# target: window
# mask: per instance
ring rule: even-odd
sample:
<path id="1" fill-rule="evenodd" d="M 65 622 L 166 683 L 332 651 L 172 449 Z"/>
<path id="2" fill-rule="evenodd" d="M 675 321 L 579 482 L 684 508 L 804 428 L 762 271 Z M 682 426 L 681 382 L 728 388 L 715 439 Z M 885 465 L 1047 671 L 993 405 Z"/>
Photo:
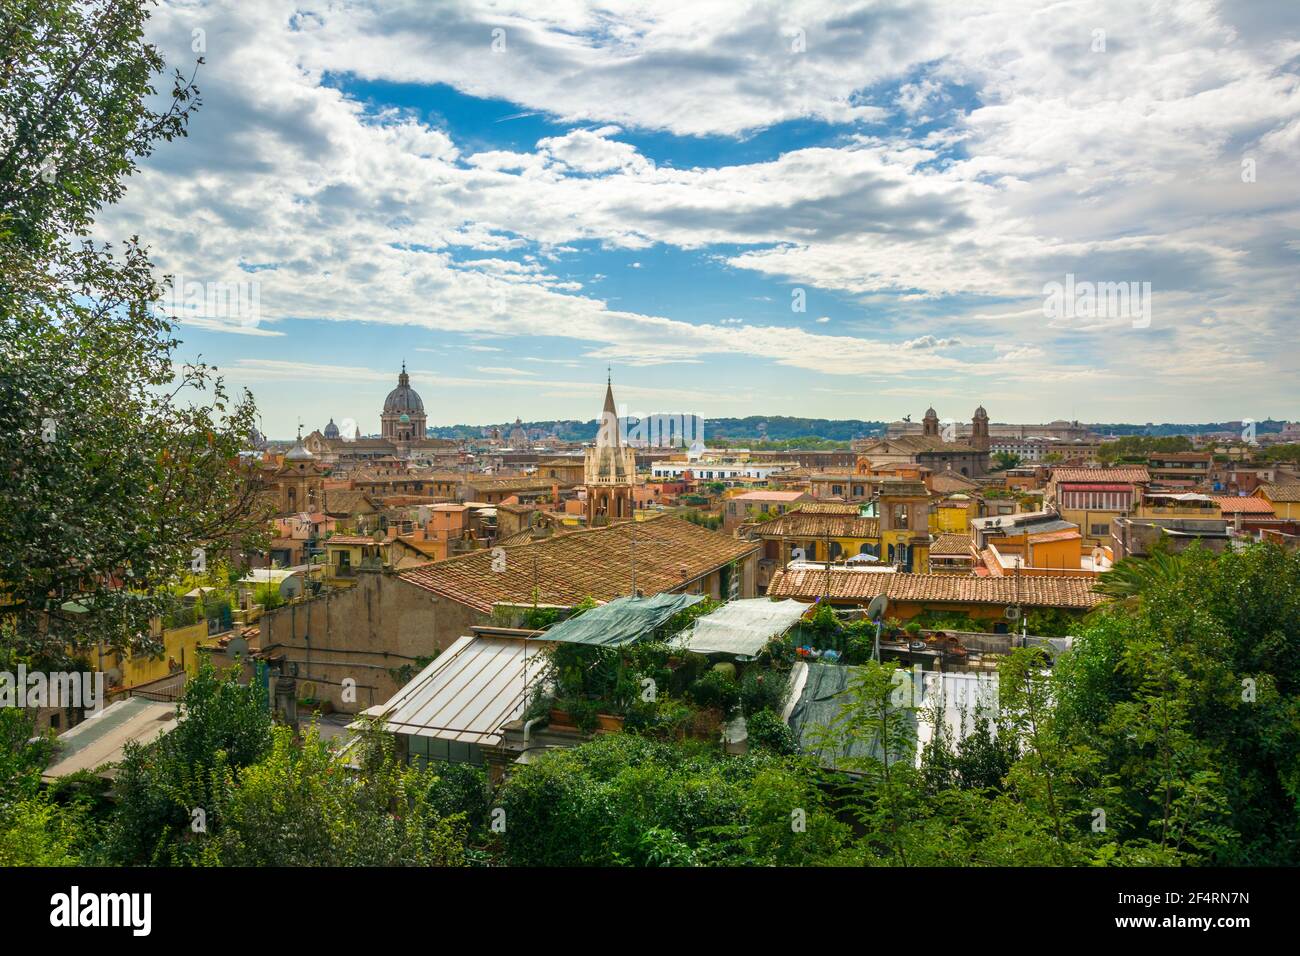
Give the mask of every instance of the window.
<path id="1" fill-rule="evenodd" d="M 1094 523 L 1090 525 L 1090 536 L 1097 537 L 1103 537 L 1110 535 L 1110 528 L 1109 523 Z"/>

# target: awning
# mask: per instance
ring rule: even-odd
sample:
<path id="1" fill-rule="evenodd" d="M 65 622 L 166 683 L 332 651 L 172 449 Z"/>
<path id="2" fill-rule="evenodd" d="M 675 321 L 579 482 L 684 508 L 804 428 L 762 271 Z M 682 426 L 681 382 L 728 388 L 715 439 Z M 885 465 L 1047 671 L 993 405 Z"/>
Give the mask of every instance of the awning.
<path id="1" fill-rule="evenodd" d="M 369 708 L 362 715 L 381 718 L 383 729 L 393 733 L 474 744 L 495 744 L 501 740 L 501 726 L 523 714 L 527 699 L 527 687 L 545 668 L 545 656 L 537 643 L 510 638 L 462 636 L 384 704 Z M 355 721 L 349 729 L 360 726 Z"/>
<path id="2" fill-rule="evenodd" d="M 586 611 L 578 616 L 558 623 L 541 635 L 543 640 L 604 646 L 619 646 L 642 638 L 655 630 L 681 611 L 703 600 L 704 595 L 660 593 L 647 598 L 623 597 Z"/>
<path id="3" fill-rule="evenodd" d="M 700 654 L 723 653 L 754 658 L 771 639 L 785 633 L 812 605 L 792 599 L 777 602 L 766 598 L 756 598 L 731 601 L 709 614 L 694 620 L 693 625 L 677 637 L 686 649 Z"/>

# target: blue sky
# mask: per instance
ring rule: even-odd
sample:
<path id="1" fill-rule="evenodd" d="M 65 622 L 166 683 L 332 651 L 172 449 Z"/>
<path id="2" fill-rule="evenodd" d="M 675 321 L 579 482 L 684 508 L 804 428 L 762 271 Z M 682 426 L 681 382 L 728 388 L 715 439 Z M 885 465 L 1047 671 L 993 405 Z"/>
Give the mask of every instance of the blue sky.
<path id="1" fill-rule="evenodd" d="M 203 102 L 186 139 L 161 147 L 98 226 L 104 239 L 140 233 L 161 269 L 200 289 L 256 282 L 257 309 L 177 301 L 184 358 L 200 356 L 255 393 L 269 435 L 353 417 L 368 432 L 404 358 L 434 424 L 595 416 L 608 366 L 628 412 L 895 418 L 933 406 L 958 419 L 984 403 L 995 420 L 1188 421 L 1300 417 L 1295 373 L 1300 198 L 1293 158 L 1300 141 L 1300 14 L 1228 2 L 928 3 L 554 3 L 333 4 L 322 12 L 275 0 L 253 5 L 186 1 L 161 3 L 150 34 L 176 66 L 201 53 Z M 1049 315 L 1044 292 L 1068 276 L 1090 283 L 1136 283 L 1134 300 Z"/>

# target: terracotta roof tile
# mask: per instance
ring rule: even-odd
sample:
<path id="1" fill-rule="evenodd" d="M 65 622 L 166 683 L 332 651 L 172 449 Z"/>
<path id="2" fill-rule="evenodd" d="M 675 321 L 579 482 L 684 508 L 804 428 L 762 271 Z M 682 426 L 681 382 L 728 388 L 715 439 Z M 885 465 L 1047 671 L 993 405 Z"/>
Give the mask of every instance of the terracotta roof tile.
<path id="1" fill-rule="evenodd" d="M 1261 486 L 1261 491 L 1270 501 L 1290 503 L 1300 502 L 1300 484 L 1272 484 Z"/>
<path id="2" fill-rule="evenodd" d="M 859 517 L 856 507 L 851 513 L 807 513 L 801 508 L 776 518 L 753 526 L 750 533 L 759 536 L 781 536 L 807 538 L 835 537 L 850 538 L 879 538 L 879 520 L 874 517 Z"/>
<path id="3" fill-rule="evenodd" d="M 493 571 L 494 550 L 481 550 L 401 572 L 402 580 L 488 613 L 495 602 L 533 601 L 535 559 L 538 604 L 574 605 L 589 596 L 602 602 L 630 593 L 634 528 L 636 588 L 646 595 L 672 591 L 724 565 L 755 552 L 761 546 L 702 528 L 675 516 L 665 515 L 643 521 L 621 522 L 604 527 L 571 531 L 528 544 L 504 548 L 505 570 Z"/>
<path id="4" fill-rule="evenodd" d="M 1146 466 L 1128 466 L 1128 467 L 1096 468 L 1055 468 L 1052 473 L 1052 481 L 1059 483 L 1117 483 L 1150 482 L 1150 477 Z"/>
<path id="5" fill-rule="evenodd" d="M 1266 514 L 1271 515 L 1275 513 L 1273 508 L 1269 501 L 1263 498 L 1234 496 L 1214 496 L 1213 499 L 1219 506 L 1221 513 L 1226 514 Z"/>
<path id="6" fill-rule="evenodd" d="M 983 577 L 946 574 L 877 574 L 834 568 L 830 573 L 830 595 L 832 599 L 868 601 L 880 593 L 886 593 L 891 601 L 938 603 L 1007 605 L 1018 603 L 1025 606 L 1088 609 L 1105 599 L 1093 590 L 1093 579 L 1088 577 Z M 826 592 L 826 569 L 795 569 L 776 572 L 767 590 L 768 597 L 814 600 Z"/>
<path id="7" fill-rule="evenodd" d="M 929 554 L 942 556 L 963 555 L 969 556 L 971 552 L 971 535 L 964 533 L 953 533 L 949 532 L 939 534 L 935 541 L 929 546 Z"/>
<path id="8" fill-rule="evenodd" d="M 808 515 L 859 515 L 860 505 L 855 503 L 828 501 L 803 502 L 796 511 Z"/>

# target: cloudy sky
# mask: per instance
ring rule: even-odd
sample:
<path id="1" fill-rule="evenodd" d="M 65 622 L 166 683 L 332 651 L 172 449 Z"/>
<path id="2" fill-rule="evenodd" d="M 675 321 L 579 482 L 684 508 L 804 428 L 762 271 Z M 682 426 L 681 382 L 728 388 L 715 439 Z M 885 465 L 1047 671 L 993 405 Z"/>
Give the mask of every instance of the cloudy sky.
<path id="1" fill-rule="evenodd" d="M 269 435 L 353 417 L 368 432 L 404 358 L 434 424 L 596 416 L 608 365 L 626 410 L 892 419 L 935 405 L 942 417 L 966 418 L 982 402 L 996 421 L 1198 421 L 1300 417 L 1300 76 L 1300 3 L 1216 0 L 1083 2 L 623 2 L 166 2 L 161 2 L 150 33 L 176 67 L 206 57 L 198 75 L 203 103 L 185 140 L 162 146 L 133 180 L 125 202 L 100 217 L 103 238 L 140 233 L 161 269 L 181 278 L 183 357 L 201 356 L 256 394 Z M 1130 303 L 1047 309 L 1046 288 L 1072 283 L 1137 283 Z M 256 289 L 256 311 L 197 305 L 201 283 Z"/>

